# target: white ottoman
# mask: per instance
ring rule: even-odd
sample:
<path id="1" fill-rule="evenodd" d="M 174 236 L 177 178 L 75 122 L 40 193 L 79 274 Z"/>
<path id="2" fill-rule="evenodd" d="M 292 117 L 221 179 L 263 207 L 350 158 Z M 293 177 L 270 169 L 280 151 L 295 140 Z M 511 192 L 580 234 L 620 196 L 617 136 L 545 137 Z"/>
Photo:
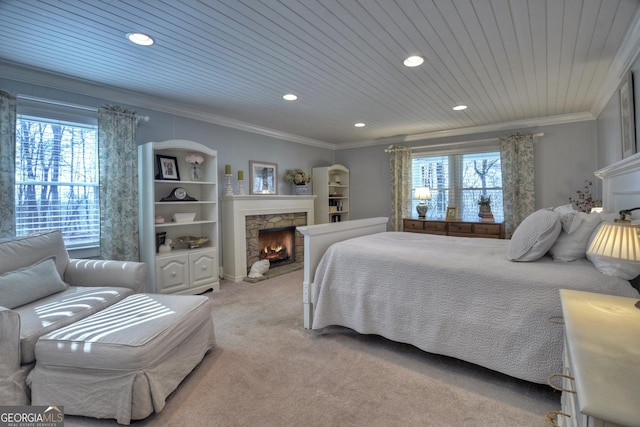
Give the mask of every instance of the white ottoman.
<path id="1" fill-rule="evenodd" d="M 65 414 L 88 416 L 98 418 L 115 418 L 120 424 L 129 424 L 131 420 L 141 419 L 163 409 L 166 398 L 192 370 L 215 344 L 214 329 L 211 314 L 211 301 L 205 296 L 137 294 L 130 296 L 100 312 L 41 337 L 35 346 L 36 364 L 27 381 L 31 388 L 33 405 L 64 405 Z"/>

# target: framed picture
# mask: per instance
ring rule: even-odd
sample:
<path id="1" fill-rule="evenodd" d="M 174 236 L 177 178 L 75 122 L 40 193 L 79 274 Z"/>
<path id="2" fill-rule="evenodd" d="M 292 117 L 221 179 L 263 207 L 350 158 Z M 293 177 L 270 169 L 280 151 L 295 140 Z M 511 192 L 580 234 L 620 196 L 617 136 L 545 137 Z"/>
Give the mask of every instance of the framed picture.
<path id="1" fill-rule="evenodd" d="M 448 220 L 456 220 L 458 215 L 458 207 L 448 206 L 447 205 L 446 211 L 446 215 L 445 219 Z"/>
<path id="2" fill-rule="evenodd" d="M 249 169 L 250 173 L 250 194 L 258 195 L 259 194 L 268 194 L 273 195 L 277 194 L 277 164 L 255 161 L 250 161 Z"/>
<path id="3" fill-rule="evenodd" d="M 163 155 L 156 155 L 158 173 L 155 179 L 168 180 L 180 180 L 178 165 L 176 157 L 169 156 Z"/>
<path id="4" fill-rule="evenodd" d="M 156 253 L 160 252 L 159 251 L 159 247 L 164 244 L 165 244 L 166 240 L 166 232 L 160 232 L 156 233 Z"/>
<path id="5" fill-rule="evenodd" d="M 634 114 L 633 80 L 631 71 L 629 71 L 623 81 L 619 88 L 620 109 L 621 123 L 622 149 L 623 158 L 625 158 L 636 153 Z"/>

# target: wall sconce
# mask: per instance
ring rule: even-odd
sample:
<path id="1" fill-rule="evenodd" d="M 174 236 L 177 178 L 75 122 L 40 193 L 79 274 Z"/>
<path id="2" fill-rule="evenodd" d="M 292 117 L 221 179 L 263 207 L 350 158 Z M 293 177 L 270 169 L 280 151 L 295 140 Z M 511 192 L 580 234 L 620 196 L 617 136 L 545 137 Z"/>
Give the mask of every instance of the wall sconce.
<path id="1" fill-rule="evenodd" d="M 431 195 L 429 187 L 419 187 L 415 189 L 414 196 L 414 200 L 418 200 L 420 201 L 416 207 L 417 212 L 419 218 L 425 219 L 428 208 L 425 202 L 427 200 L 431 200 Z"/>

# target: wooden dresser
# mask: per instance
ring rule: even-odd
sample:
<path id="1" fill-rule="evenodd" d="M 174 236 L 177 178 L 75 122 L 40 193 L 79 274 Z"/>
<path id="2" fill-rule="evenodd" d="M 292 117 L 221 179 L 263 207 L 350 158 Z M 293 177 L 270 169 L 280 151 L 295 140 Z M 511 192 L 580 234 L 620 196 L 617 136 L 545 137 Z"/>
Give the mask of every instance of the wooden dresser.
<path id="1" fill-rule="evenodd" d="M 408 232 L 465 237 L 502 238 L 504 238 L 503 226 L 502 223 L 489 223 L 466 221 L 452 221 L 410 218 L 403 218 L 403 231 Z"/>

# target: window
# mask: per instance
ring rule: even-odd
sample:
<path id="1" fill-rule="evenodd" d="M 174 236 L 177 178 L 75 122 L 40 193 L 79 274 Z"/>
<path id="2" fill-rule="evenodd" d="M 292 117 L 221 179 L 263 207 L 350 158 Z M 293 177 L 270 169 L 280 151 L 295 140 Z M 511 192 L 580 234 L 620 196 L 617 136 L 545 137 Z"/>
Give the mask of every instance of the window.
<path id="1" fill-rule="evenodd" d="M 97 144 L 97 114 L 62 106 L 19 99 L 16 133 L 16 235 L 22 235 L 45 230 L 58 229 L 62 231 L 65 243 L 69 249 L 98 247 L 100 228 L 98 159 Z"/>
<path id="2" fill-rule="evenodd" d="M 496 151 L 491 152 L 427 155 L 413 156 L 412 161 L 412 187 L 430 187 L 432 199 L 427 202 L 429 208 L 427 214 L 427 218 L 444 218 L 447 206 L 457 206 L 460 218 L 464 220 L 478 220 L 478 201 L 481 195 L 491 198 L 491 206 L 495 220 L 499 222 L 503 221 L 502 185 L 500 153 Z M 418 201 L 413 199 L 413 212 Z"/>

